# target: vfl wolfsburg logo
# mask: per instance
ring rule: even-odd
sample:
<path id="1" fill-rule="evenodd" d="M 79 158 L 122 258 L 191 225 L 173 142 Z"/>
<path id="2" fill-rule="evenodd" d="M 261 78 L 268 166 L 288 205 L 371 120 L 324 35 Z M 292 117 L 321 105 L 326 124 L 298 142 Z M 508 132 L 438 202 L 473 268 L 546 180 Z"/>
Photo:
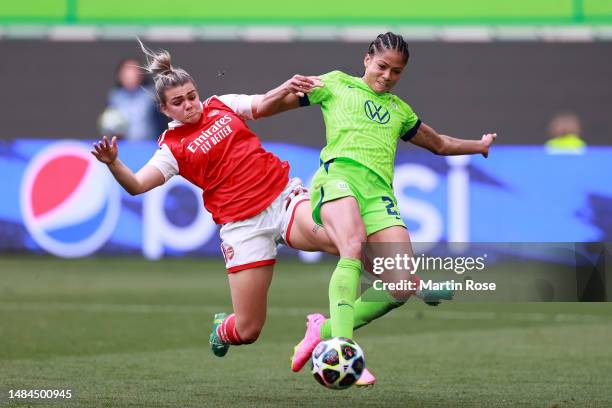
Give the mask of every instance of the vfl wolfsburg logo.
<path id="1" fill-rule="evenodd" d="M 390 112 L 381 105 L 377 105 L 376 103 L 371 100 L 367 100 L 364 105 L 365 115 L 371 120 L 381 124 L 385 124 L 389 122 L 390 118 Z"/>

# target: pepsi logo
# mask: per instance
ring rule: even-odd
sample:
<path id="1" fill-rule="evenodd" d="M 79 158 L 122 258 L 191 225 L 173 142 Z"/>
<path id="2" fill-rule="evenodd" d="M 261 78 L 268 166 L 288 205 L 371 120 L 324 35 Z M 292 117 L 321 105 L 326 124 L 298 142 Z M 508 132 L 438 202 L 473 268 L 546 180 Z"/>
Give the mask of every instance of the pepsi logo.
<path id="1" fill-rule="evenodd" d="M 60 142 L 51 145 L 40 152 L 32 159 L 25 171 L 21 186 L 21 208 L 25 225 L 35 242 L 46 251 L 61 257 L 79 257 L 91 254 L 104 245 L 114 230 L 120 213 L 120 192 L 117 184 L 105 165 L 96 161 L 85 145 L 74 142 Z"/>

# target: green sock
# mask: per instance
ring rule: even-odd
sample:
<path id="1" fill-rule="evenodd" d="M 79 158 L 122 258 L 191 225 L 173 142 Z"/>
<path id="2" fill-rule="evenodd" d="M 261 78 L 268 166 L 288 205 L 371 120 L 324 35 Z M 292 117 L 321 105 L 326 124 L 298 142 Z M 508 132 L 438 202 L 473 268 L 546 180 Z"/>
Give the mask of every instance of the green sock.
<path id="1" fill-rule="evenodd" d="M 331 332 L 333 337 L 341 337 L 352 338 L 354 321 L 354 303 L 357 296 L 361 271 L 361 261 L 349 258 L 341 258 L 338 263 L 336 268 L 333 273 L 329 285 L 330 316 L 331 324 Z"/>
<path id="2" fill-rule="evenodd" d="M 390 311 L 400 306 L 404 303 L 397 300 L 386 291 L 382 291 L 369 288 L 354 302 L 354 323 L 353 328 L 357 329 L 384 315 Z M 321 326 L 320 333 L 321 339 L 326 339 L 332 337 L 332 324 L 331 319 L 327 319 Z"/>

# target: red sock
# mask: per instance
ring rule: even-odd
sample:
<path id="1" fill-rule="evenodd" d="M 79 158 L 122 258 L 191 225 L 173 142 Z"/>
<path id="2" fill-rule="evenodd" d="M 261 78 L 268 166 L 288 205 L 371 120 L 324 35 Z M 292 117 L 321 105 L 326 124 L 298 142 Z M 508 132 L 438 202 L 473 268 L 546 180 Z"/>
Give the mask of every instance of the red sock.
<path id="1" fill-rule="evenodd" d="M 222 323 L 217 327 L 217 334 L 222 341 L 234 345 L 245 344 L 238 334 L 235 325 L 235 314 L 232 313 L 224 319 Z"/>

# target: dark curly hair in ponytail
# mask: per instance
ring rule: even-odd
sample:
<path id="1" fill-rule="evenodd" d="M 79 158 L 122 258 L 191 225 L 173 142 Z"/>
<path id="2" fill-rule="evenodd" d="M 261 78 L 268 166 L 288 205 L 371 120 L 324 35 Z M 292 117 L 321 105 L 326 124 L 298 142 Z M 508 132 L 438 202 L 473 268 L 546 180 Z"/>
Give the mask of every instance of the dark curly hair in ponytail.
<path id="1" fill-rule="evenodd" d="M 372 56 L 378 53 L 382 53 L 385 50 L 393 50 L 399 52 L 403 57 L 403 61 L 405 65 L 409 58 L 409 54 L 408 45 L 405 41 L 401 35 L 398 35 L 391 32 L 388 32 L 383 34 L 378 35 L 374 41 L 370 43 L 368 50 L 368 54 Z"/>

